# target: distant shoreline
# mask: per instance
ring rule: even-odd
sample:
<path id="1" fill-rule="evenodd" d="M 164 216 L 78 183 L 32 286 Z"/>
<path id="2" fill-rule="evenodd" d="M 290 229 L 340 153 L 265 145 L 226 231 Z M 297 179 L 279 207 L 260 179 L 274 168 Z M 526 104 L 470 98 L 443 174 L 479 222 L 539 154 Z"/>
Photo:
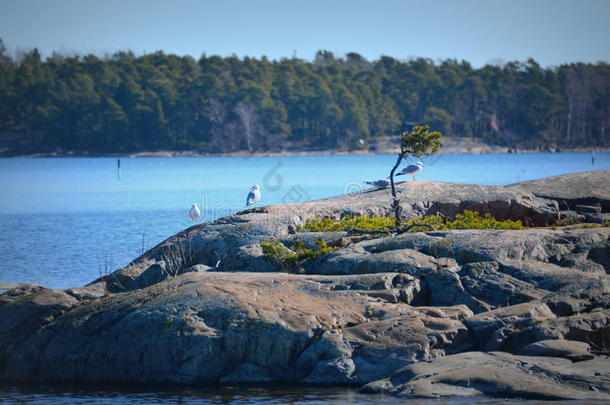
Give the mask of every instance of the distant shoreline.
<path id="1" fill-rule="evenodd" d="M 94 158 L 115 157 L 119 158 L 178 157 L 267 157 L 290 156 L 332 156 L 385 155 L 398 153 L 398 149 L 386 149 L 374 151 L 363 150 L 340 151 L 329 149 L 327 150 L 308 150 L 304 151 L 294 150 L 267 152 L 253 152 L 241 151 L 226 153 L 201 152 L 192 150 L 182 151 L 145 151 L 129 153 L 105 154 L 93 154 L 70 151 L 66 152 L 40 153 L 6 156 L 0 156 L 0 158 L 67 158 L 71 157 L 78 158 L 90 157 Z M 571 148 L 556 150 L 522 149 L 513 149 L 506 147 L 490 146 L 488 147 L 464 148 L 444 148 L 437 154 L 444 155 L 473 154 L 520 154 L 543 153 L 558 153 L 567 152 L 571 153 L 586 152 L 610 152 L 610 148 L 595 148 L 591 147 Z"/>
<path id="2" fill-rule="evenodd" d="M 75 151 L 70 151 L 24 154 L 19 154 L 0 156 L 4 158 L 37 158 L 60 157 L 121 157 L 125 158 L 146 157 L 253 157 L 276 156 L 314 156 L 373 155 L 396 154 L 399 150 L 393 143 L 388 141 L 377 144 L 372 148 L 357 150 L 313 149 L 288 149 L 281 151 L 250 152 L 246 150 L 221 153 L 193 150 L 173 151 L 169 150 L 149 151 L 143 151 L 127 153 L 119 153 L 99 154 Z M 596 147 L 562 148 L 554 146 L 548 146 L 538 149 L 526 149 L 486 144 L 475 140 L 464 138 L 454 138 L 446 137 L 443 141 L 443 146 L 439 154 L 508 154 L 574 152 L 599 152 L 610 151 L 609 147 L 600 148 Z"/>

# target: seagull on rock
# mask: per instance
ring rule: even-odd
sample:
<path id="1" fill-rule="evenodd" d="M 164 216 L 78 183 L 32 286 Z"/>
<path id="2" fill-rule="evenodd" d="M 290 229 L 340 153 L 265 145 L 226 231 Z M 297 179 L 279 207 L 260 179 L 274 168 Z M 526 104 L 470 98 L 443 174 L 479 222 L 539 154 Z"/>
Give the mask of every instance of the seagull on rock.
<path id="1" fill-rule="evenodd" d="M 406 175 L 408 175 L 413 176 L 413 180 L 415 180 L 415 176 L 420 173 L 423 169 L 423 163 L 419 162 L 418 162 L 414 164 L 411 164 L 402 169 L 399 173 L 395 174 L 395 176 Z"/>
<path id="2" fill-rule="evenodd" d="M 197 203 L 193 203 L 190 207 L 188 211 L 188 215 L 191 220 L 194 221 L 198 220 L 201 216 L 201 212 L 200 208 Z"/>
<path id="3" fill-rule="evenodd" d="M 260 200 L 261 199 L 261 195 L 260 190 L 258 185 L 255 185 L 250 188 L 250 191 L 247 196 L 246 203 L 246 207 L 247 207 L 254 204 Z"/>
<path id="4" fill-rule="evenodd" d="M 377 180 L 369 182 L 370 181 L 365 181 L 365 183 L 370 185 L 376 188 L 380 189 L 389 187 L 391 183 L 390 182 L 390 181 L 383 179 L 379 180 Z"/>

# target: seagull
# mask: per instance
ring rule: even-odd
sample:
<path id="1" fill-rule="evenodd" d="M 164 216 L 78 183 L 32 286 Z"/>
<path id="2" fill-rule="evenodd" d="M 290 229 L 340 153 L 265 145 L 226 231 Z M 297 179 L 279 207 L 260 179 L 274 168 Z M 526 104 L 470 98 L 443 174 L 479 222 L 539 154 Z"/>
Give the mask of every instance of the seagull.
<path id="1" fill-rule="evenodd" d="M 191 220 L 194 221 L 199 219 L 200 217 L 201 219 L 201 212 L 200 208 L 197 203 L 193 203 L 190 207 L 188 211 L 188 215 Z"/>
<path id="2" fill-rule="evenodd" d="M 380 189 L 382 188 L 386 188 L 390 186 L 390 181 L 383 179 L 379 180 L 376 180 L 371 182 L 367 181 L 365 181 L 365 183 L 373 186 L 376 188 Z"/>
<path id="3" fill-rule="evenodd" d="M 411 164 L 402 169 L 399 173 L 396 174 L 396 176 L 405 175 L 409 175 L 413 176 L 413 180 L 415 180 L 415 176 L 420 173 L 423 169 L 423 163 L 419 162 L 418 162 L 414 164 Z"/>
<path id="4" fill-rule="evenodd" d="M 261 198 L 261 194 L 258 185 L 255 185 L 250 188 L 250 192 L 248 194 L 246 202 L 246 207 L 247 207 L 254 204 L 260 200 Z"/>

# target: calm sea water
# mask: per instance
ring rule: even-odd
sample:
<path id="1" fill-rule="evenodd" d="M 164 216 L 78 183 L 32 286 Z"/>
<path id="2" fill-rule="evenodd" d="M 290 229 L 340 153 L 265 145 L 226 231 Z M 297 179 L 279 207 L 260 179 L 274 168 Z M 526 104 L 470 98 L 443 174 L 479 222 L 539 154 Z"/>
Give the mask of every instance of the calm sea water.
<path id="1" fill-rule="evenodd" d="M 322 198 L 362 189 L 362 181 L 384 178 L 395 161 L 394 155 L 346 156 L 194 158 L 155 158 L 121 159 L 120 180 L 117 171 L 117 158 L 0 159 L 0 282 L 27 282 L 62 288 L 86 284 L 102 274 L 125 265 L 142 252 L 192 224 L 187 215 L 188 206 L 195 201 L 204 208 L 202 220 L 211 220 L 244 208 L 245 197 L 250 186 L 260 184 L 262 191 L 262 205 Z M 471 404 L 473 400 L 429 401 L 401 401 L 383 396 L 360 395 L 353 389 L 289 388 L 155 389 L 129 390 L 117 387 L 0 386 L 0 402 L 11 404 L 34 403 L 108 404 L 112 403 L 149 404 L 164 403 L 197 404 L 336 404 Z M 563 153 L 559 154 L 490 155 L 442 155 L 425 160 L 425 169 L 418 178 L 441 181 L 500 185 L 578 171 L 610 169 L 610 153 L 597 153 L 593 163 L 591 153 Z M 483 399 L 479 403 L 535 404 L 527 401 L 502 401 Z"/>
<path id="2" fill-rule="evenodd" d="M 28 282 L 63 288 L 86 284 L 106 272 L 127 264 L 142 252 L 192 224 L 186 213 L 190 204 L 196 202 L 204 208 L 202 220 L 211 220 L 243 209 L 249 187 L 258 183 L 262 190 L 262 205 L 322 198 L 362 189 L 362 181 L 385 178 L 396 158 L 392 155 L 358 156 L 155 158 L 122 158 L 119 180 L 116 158 L 0 159 L 0 281 L 9 283 Z M 430 180 L 500 185 L 577 171 L 610 169 L 610 153 L 596 153 L 594 165 L 591 153 L 492 155 L 438 155 L 425 161 L 425 170 L 417 177 Z"/>
<path id="3" fill-rule="evenodd" d="M 4 386 L 0 385 L 0 404 L 23 404 L 28 403 L 46 405 L 54 404 L 97 405 L 124 404 L 178 404 L 189 405 L 193 404 L 206 405 L 227 404 L 240 405 L 283 404 L 318 405 L 354 404 L 363 405 L 396 405 L 400 404 L 411 405 L 492 405 L 496 404 L 513 405 L 602 405 L 604 401 L 529 401 L 514 399 L 491 399 L 487 398 L 467 399 L 424 400 L 418 399 L 408 400 L 395 398 L 384 395 L 359 394 L 354 388 L 292 387 L 243 388 L 229 387 L 209 389 L 158 387 L 151 389 L 137 389 L 113 386 L 106 387 L 96 386 L 73 387 L 58 385 L 17 386 L 11 385 Z"/>

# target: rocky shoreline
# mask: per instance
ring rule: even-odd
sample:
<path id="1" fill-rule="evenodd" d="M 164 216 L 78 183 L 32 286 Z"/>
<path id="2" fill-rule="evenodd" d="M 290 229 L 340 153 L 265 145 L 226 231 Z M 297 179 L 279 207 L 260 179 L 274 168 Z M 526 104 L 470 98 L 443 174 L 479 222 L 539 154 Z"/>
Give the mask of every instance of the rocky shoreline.
<path id="1" fill-rule="evenodd" d="M 523 220 L 529 230 L 465 230 L 420 232 L 378 237 L 337 232 L 298 232 L 298 225 L 315 216 L 339 218 L 344 215 L 388 215 L 390 198 L 386 190 L 371 190 L 311 202 L 260 207 L 192 227 L 164 241 L 126 266 L 83 287 L 61 290 L 26 284 L 12 286 L 0 296 L 0 381 L 139 382 L 166 382 L 196 384 L 256 384 L 285 383 L 359 386 L 363 392 L 385 393 L 408 398 L 491 396 L 542 399 L 610 399 L 610 227 L 550 226 L 560 217 L 579 215 L 591 222 L 606 222 L 610 211 L 610 170 L 567 175 L 501 187 L 417 181 L 399 185 L 402 208 L 407 218 L 440 213 L 450 218 L 467 209 L 491 214 L 498 219 Z M 337 249 L 302 263 L 294 273 L 281 272 L 263 252 L 262 241 L 312 244 L 320 238 Z M 588 214 L 577 212 L 583 204 L 598 206 L 600 212 Z"/>

